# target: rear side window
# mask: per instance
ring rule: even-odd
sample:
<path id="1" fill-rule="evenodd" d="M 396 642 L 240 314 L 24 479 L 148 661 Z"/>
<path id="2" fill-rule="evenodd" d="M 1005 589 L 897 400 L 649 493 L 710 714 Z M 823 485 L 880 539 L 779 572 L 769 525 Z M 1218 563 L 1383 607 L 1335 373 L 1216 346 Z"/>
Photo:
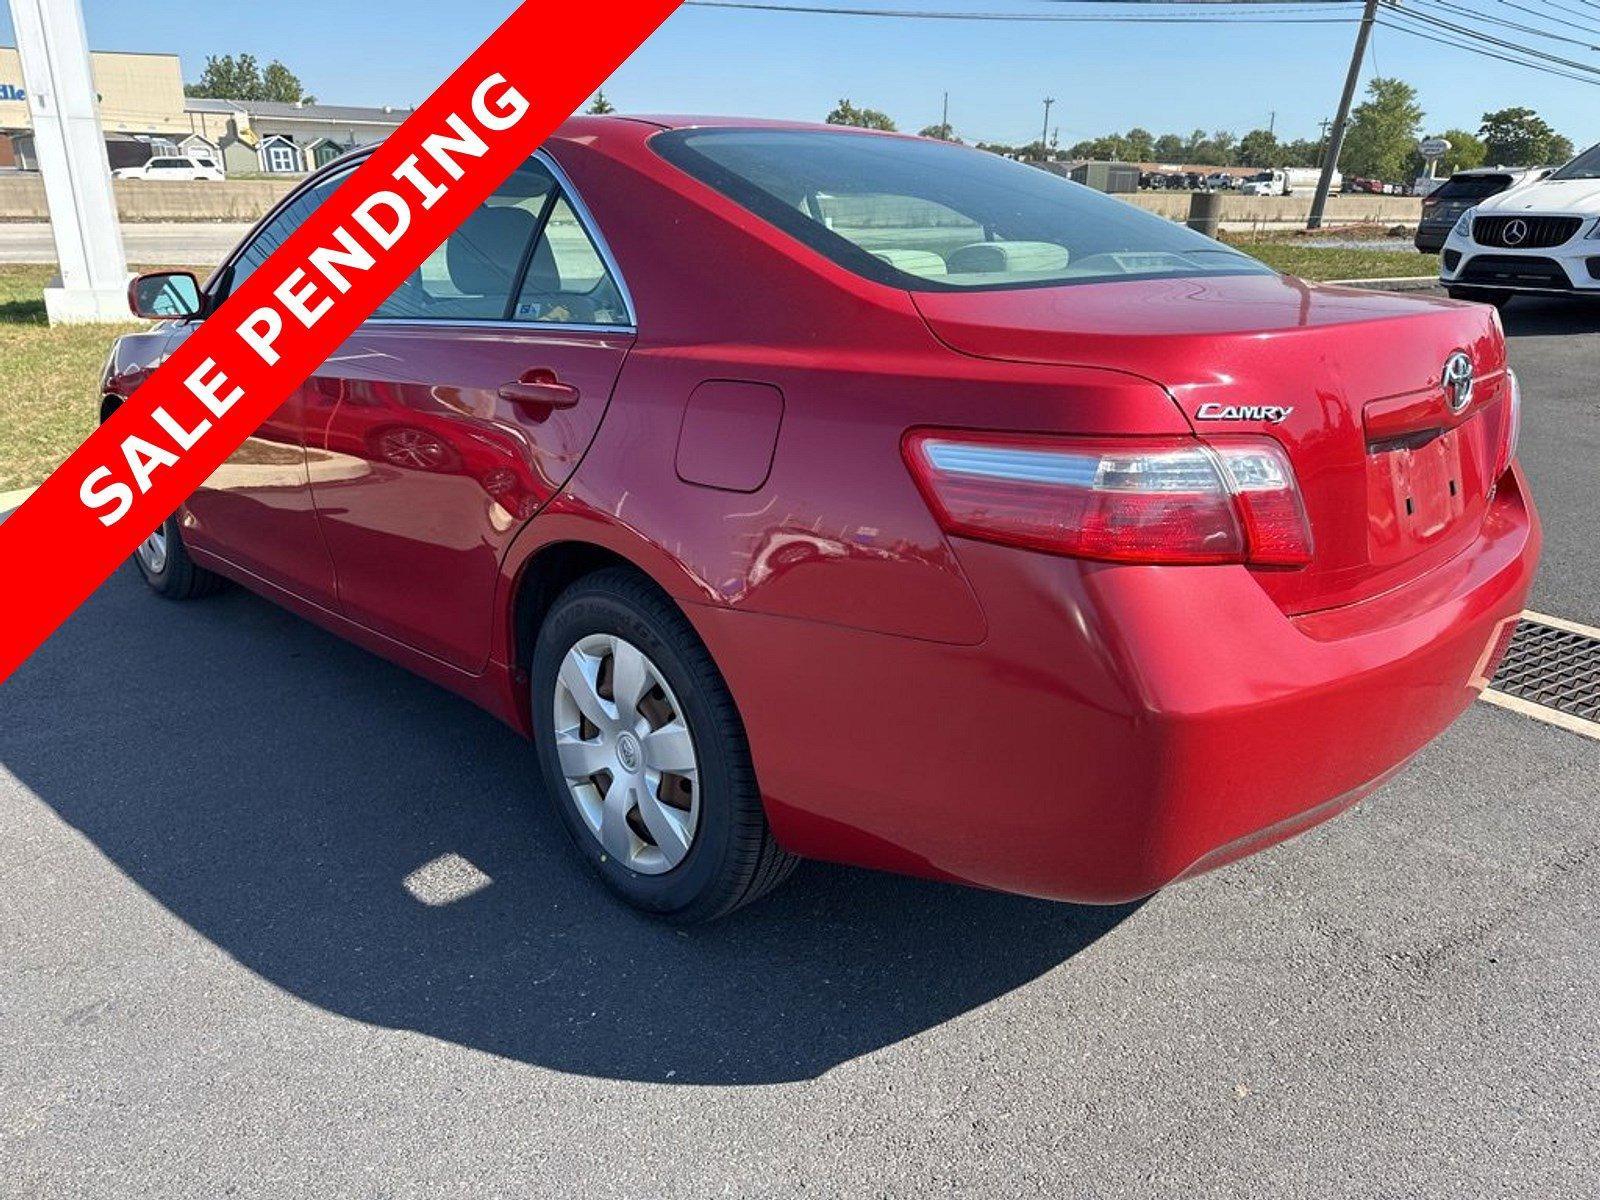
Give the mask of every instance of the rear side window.
<path id="1" fill-rule="evenodd" d="M 517 321 L 589 325 L 625 325 L 630 320 L 618 286 L 579 218 L 565 197 L 558 197 L 551 209 L 522 286 L 514 316 Z"/>
<path id="2" fill-rule="evenodd" d="M 1008 289 L 1145 277 L 1272 273 L 1259 262 L 1179 225 L 1040 169 L 984 152 L 930 140 L 827 131 L 754 129 L 690 129 L 659 134 L 650 143 L 664 158 L 846 268 L 873 280 L 910 290 Z"/>
<path id="3" fill-rule="evenodd" d="M 186 160 L 177 158 L 157 158 L 151 160 L 148 164 L 150 168 L 159 169 L 181 169 L 186 168 L 190 165 Z"/>
<path id="4" fill-rule="evenodd" d="M 532 159 L 510 176 L 374 313 L 375 318 L 435 320 L 500 320 L 506 317 L 516 285 L 555 191 L 555 181 L 543 165 Z"/>
<path id="5" fill-rule="evenodd" d="M 1467 176 L 1455 175 L 1431 194 L 1432 198 L 1444 200 L 1449 199 L 1476 200 L 1485 199 L 1498 194 L 1511 186 L 1512 181 L 1509 175 L 1492 174 Z"/>

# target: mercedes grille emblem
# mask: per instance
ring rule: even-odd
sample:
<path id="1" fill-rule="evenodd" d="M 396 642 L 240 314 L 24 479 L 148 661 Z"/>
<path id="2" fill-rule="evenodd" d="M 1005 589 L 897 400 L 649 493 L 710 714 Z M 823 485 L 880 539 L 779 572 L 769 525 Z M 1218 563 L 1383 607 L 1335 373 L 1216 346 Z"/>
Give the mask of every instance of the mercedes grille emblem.
<path id="1" fill-rule="evenodd" d="M 1503 241 L 1509 246 L 1519 245 L 1525 241 L 1529 232 L 1529 228 L 1527 222 L 1519 218 L 1508 222 L 1503 231 Z"/>

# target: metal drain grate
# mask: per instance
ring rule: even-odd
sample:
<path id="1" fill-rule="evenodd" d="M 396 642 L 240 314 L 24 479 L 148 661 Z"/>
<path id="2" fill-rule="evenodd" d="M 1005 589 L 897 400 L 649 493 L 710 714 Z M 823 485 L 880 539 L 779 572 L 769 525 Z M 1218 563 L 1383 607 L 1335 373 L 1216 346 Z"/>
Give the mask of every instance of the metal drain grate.
<path id="1" fill-rule="evenodd" d="M 1600 637 L 1543 622 L 1531 616 L 1524 616 L 1517 626 L 1508 651 L 1490 686 L 1496 691 L 1589 722 L 1600 722 Z"/>

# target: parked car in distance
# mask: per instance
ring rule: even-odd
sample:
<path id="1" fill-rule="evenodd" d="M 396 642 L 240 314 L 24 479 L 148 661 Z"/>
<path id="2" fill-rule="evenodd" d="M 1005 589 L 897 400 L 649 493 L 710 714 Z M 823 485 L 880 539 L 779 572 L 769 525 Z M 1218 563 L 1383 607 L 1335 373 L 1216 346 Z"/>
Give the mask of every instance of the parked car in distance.
<path id="1" fill-rule="evenodd" d="M 1441 250 L 1451 230 L 1466 210 L 1481 202 L 1521 184 L 1548 175 L 1550 168 L 1496 168 L 1467 169 L 1456 172 L 1424 196 L 1420 220 L 1414 243 L 1419 251 L 1436 254 Z"/>
<path id="2" fill-rule="evenodd" d="M 225 179 L 225 173 L 212 163 L 190 156 L 160 156 L 151 159 L 140 166 L 120 168 L 112 172 L 113 178 L 123 180 L 182 181 L 221 181 Z"/>
<path id="3" fill-rule="evenodd" d="M 1600 296 L 1600 147 L 1599 143 L 1553 171 L 1536 170 L 1524 180 L 1483 199 L 1460 214 L 1446 238 L 1440 259 L 1441 281 L 1452 296 L 1483 301 L 1504 307 L 1520 294 Z"/>
<path id="4" fill-rule="evenodd" d="M 680 921 L 714 917 L 771 889 L 804 855 L 1069 901 L 1125 902 L 1292 836 L 1367 797 L 1465 710 L 1494 671 L 1529 592 L 1540 530 L 1515 454 L 1519 398 L 1495 312 L 1477 304 L 1306 284 L 1175 223 L 1035 168 L 939 141 L 834 127 L 681 118 L 573 117 L 487 200 L 136 553 L 134 567 L 157 595 L 186 600 L 232 579 L 482 705 L 534 741 L 529 780 L 604 883 L 638 908 Z M 363 151 L 298 185 L 202 287 L 187 273 L 144 275 L 130 289 L 136 310 L 162 323 L 117 341 L 102 386 L 107 416 L 342 182 Z"/>
<path id="5" fill-rule="evenodd" d="M 1160 172 L 1143 172 L 1139 181 L 1141 188 L 1148 190 L 1164 190 L 1167 185 L 1167 178 L 1165 174 Z"/>
<path id="6" fill-rule="evenodd" d="M 1205 180 L 1205 186 L 1210 190 L 1228 190 L 1235 187 L 1235 177 L 1229 173 L 1220 171 L 1209 174 Z"/>

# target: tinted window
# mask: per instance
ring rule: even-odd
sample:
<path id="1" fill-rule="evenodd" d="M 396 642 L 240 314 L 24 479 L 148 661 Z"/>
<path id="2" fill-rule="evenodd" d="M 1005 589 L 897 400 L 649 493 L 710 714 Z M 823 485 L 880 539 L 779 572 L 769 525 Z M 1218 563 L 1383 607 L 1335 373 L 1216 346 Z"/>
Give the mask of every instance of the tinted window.
<path id="1" fill-rule="evenodd" d="M 1551 179 L 1593 179 L 1600 178 L 1600 144 L 1592 147 L 1553 173 Z"/>
<path id="2" fill-rule="evenodd" d="M 189 167 L 188 162 L 180 158 L 158 158 L 150 160 L 148 167 L 162 169 L 180 169 Z"/>
<path id="3" fill-rule="evenodd" d="M 1511 176 L 1499 174 L 1490 175 L 1454 176 L 1430 194 L 1431 198 L 1443 200 L 1476 200 L 1488 198 L 1507 189 L 1512 183 Z"/>
<path id="4" fill-rule="evenodd" d="M 715 129 L 675 131 L 657 136 L 651 143 L 665 158 L 850 270 L 878 281 L 913 290 L 957 290 L 1055 285 L 1146 276 L 1196 276 L 1229 273 L 1271 273 L 1260 263 L 1181 226 L 1043 170 L 979 151 L 930 140 L 823 131 Z"/>
<path id="5" fill-rule="evenodd" d="M 234 262 L 231 287 L 236 290 L 321 204 L 347 176 L 340 174 L 301 192 L 273 217 L 259 232 Z"/>
<path id="6" fill-rule="evenodd" d="M 626 325 L 630 319 L 618 286 L 568 201 L 563 196 L 553 205 L 524 282 L 514 314 L 519 321 L 593 325 Z"/>
<path id="7" fill-rule="evenodd" d="M 512 294 L 555 186 L 546 168 L 531 160 L 504 182 L 490 198 L 462 223 L 407 281 L 378 308 L 374 317 L 432 320 L 502 320 L 508 316 Z"/>

